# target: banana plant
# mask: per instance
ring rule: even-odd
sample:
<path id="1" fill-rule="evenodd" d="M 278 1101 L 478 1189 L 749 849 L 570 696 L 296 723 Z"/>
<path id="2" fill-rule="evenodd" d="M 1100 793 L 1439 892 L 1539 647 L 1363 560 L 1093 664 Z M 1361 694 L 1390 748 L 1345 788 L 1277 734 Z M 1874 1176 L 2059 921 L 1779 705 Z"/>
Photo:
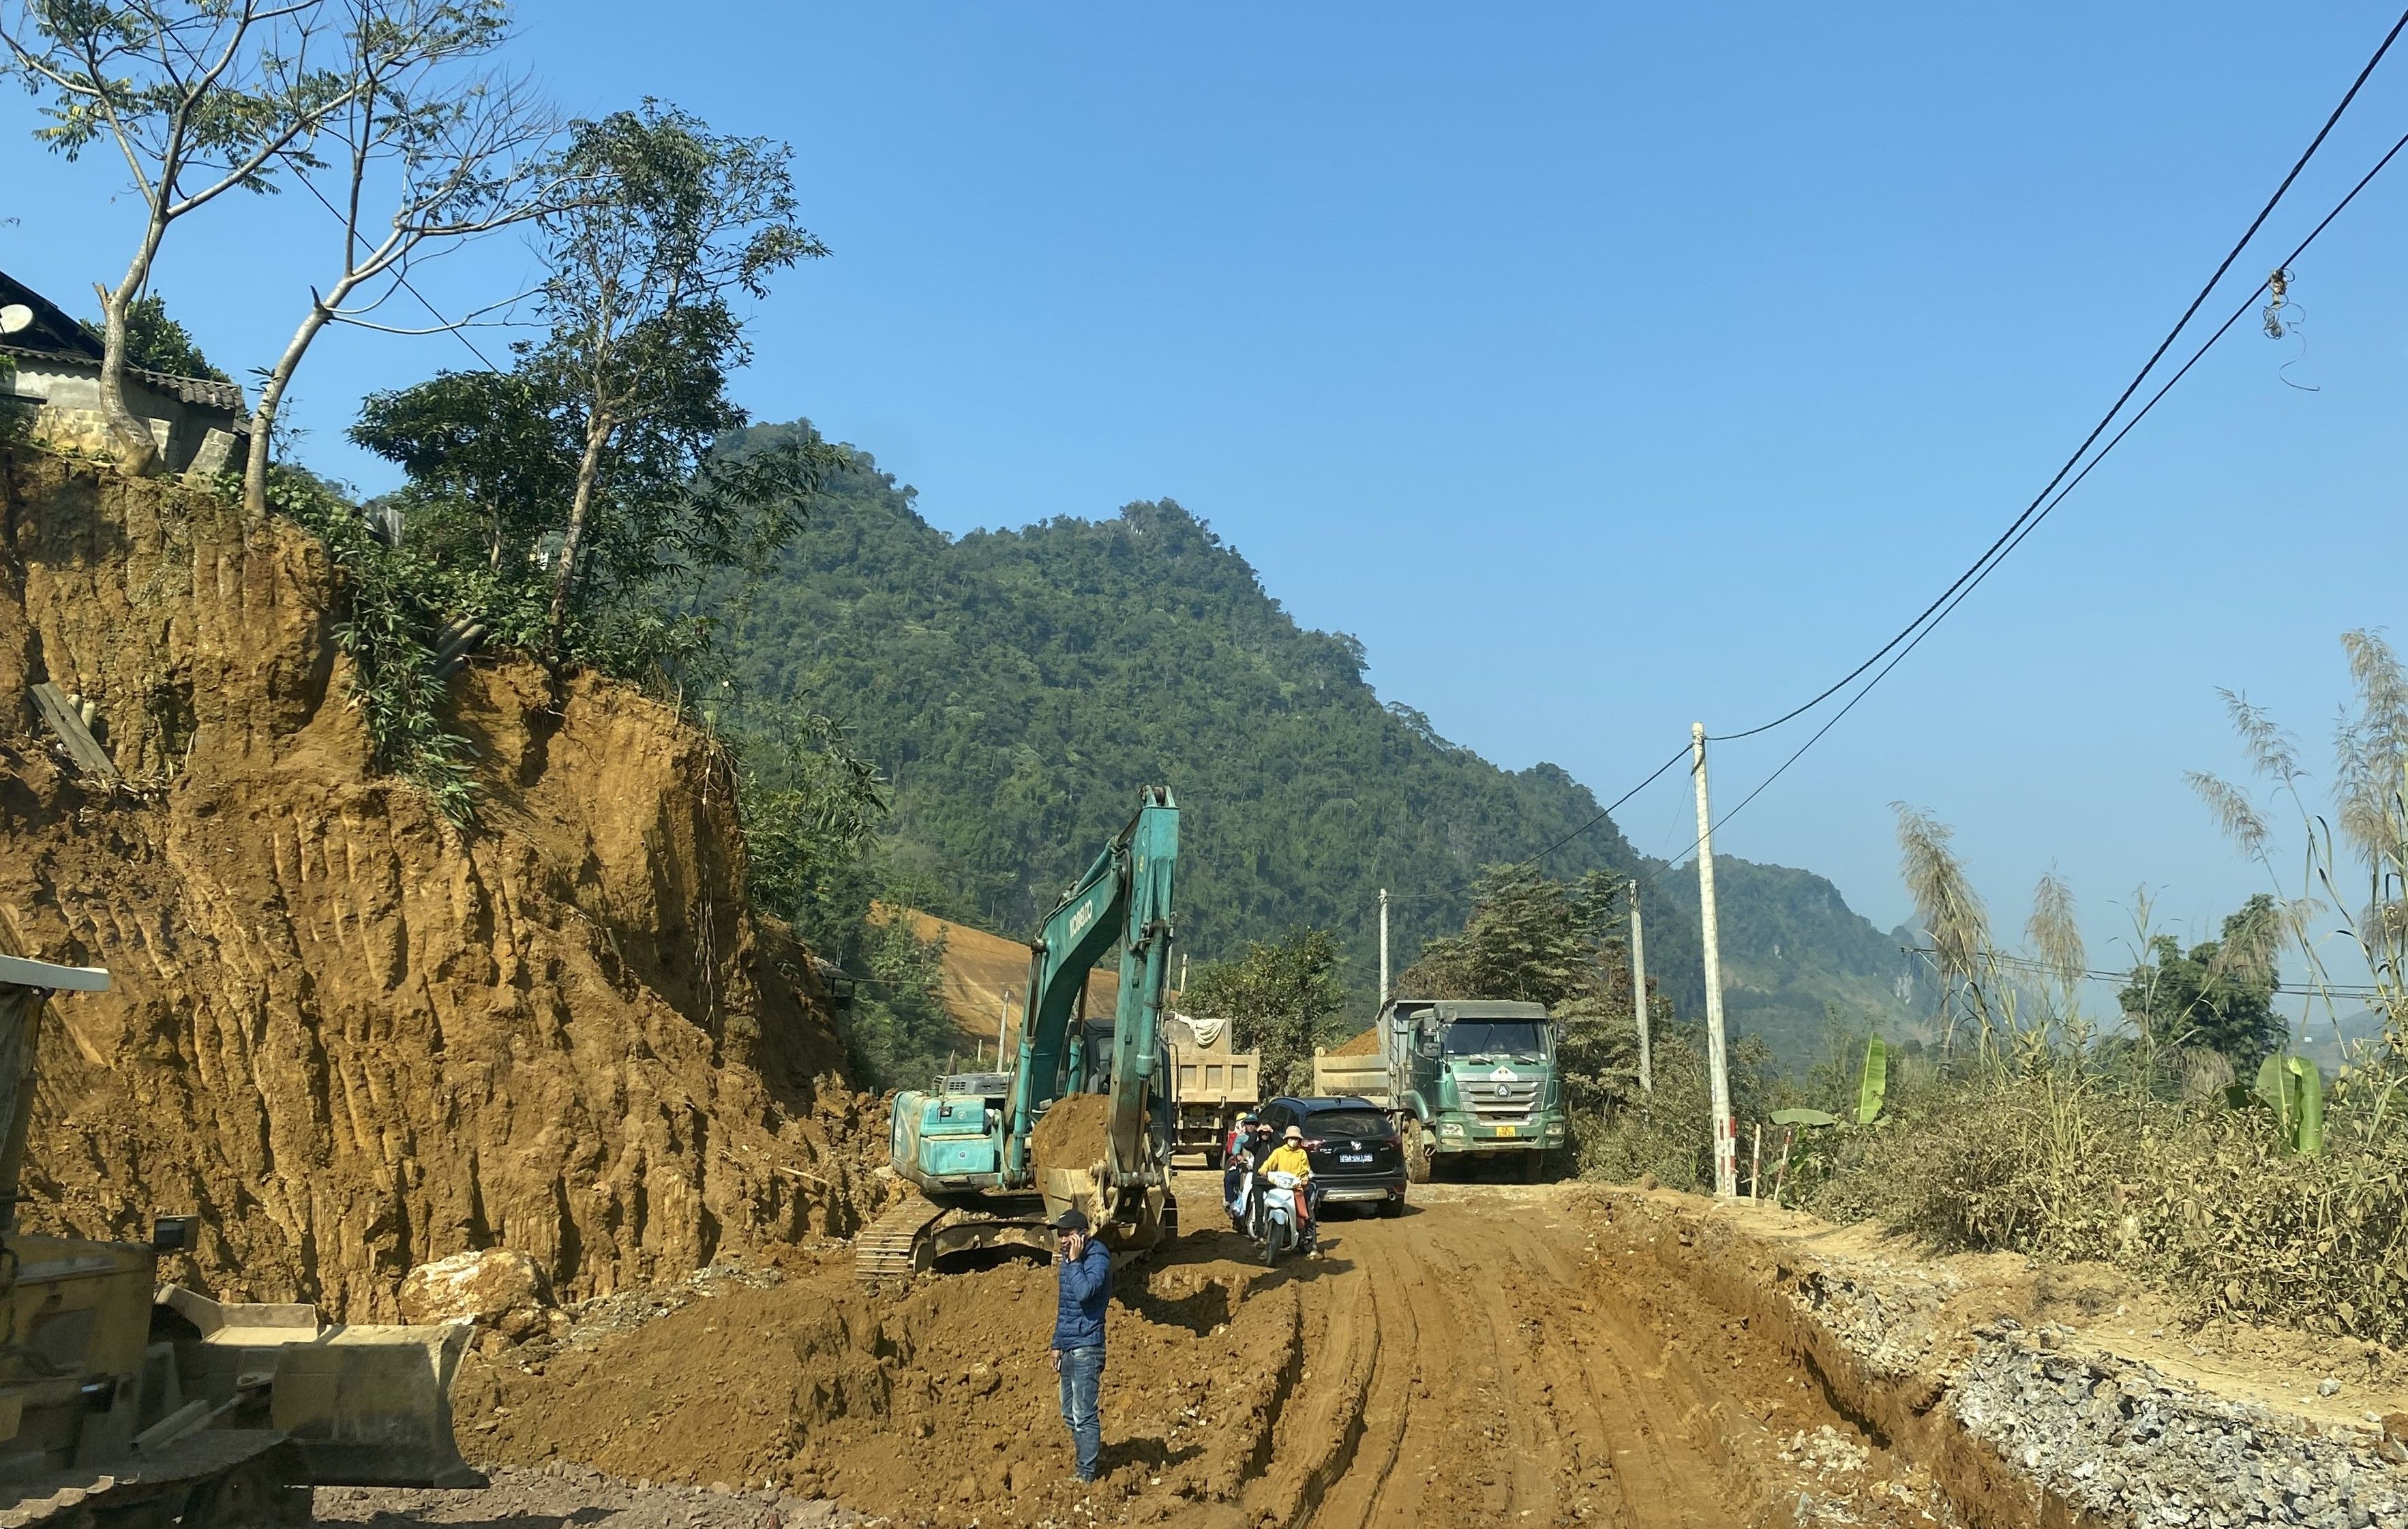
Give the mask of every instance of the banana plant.
<path id="1" fill-rule="evenodd" d="M 1886 1097 L 1886 1046 L 1877 1035 L 1870 1038 L 1860 1074 L 1854 1125 L 1868 1126 L 1876 1120 Z M 1840 1117 L 1826 1111 L 1809 1108 L 1786 1108 L 1771 1112 L 1770 1119 L 1773 1124 L 1799 1126 L 1835 1126 L 1842 1123 Z"/>
<path id="2" fill-rule="evenodd" d="M 2274 1112 L 2280 1136 L 2290 1151 L 2302 1156 L 2321 1156 L 2324 1150 L 2322 1079 L 2319 1067 L 2308 1058 L 2289 1055 L 2269 1055 L 2260 1065 L 2253 1093 Z"/>
<path id="3" fill-rule="evenodd" d="M 1858 1125 L 1870 1125 L 1875 1121 L 1885 1102 L 1886 1087 L 1886 1049 L 1884 1041 L 1878 1035 L 1871 1036 L 1860 1075 L 1856 1120 Z"/>

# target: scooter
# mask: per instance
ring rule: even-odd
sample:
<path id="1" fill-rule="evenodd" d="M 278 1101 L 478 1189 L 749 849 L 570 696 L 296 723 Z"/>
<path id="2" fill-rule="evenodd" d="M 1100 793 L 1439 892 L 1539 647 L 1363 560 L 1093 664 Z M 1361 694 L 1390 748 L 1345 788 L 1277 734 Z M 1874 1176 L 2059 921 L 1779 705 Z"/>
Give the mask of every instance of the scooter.
<path id="1" fill-rule="evenodd" d="M 1302 1181 L 1296 1174 L 1273 1172 L 1259 1176 L 1260 1200 L 1260 1232 L 1266 1266 L 1274 1265 L 1282 1252 L 1300 1246 L 1305 1234 L 1297 1202 L 1297 1191 Z"/>
<path id="2" fill-rule="evenodd" d="M 1242 1164 L 1237 1168 L 1234 1193 L 1226 1205 L 1234 1230 L 1252 1238 L 1258 1235 L 1259 1201 L 1255 1192 L 1255 1174 L 1251 1166 Z"/>

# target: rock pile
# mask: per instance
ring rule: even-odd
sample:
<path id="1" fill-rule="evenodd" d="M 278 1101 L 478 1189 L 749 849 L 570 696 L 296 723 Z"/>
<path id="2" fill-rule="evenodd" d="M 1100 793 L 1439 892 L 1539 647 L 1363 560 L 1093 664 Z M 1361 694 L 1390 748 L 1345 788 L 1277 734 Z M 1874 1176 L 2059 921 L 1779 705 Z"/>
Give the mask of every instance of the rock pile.
<path id="1" fill-rule="evenodd" d="M 2049 1488 L 2110 1522 L 2223 1529 L 2227 1526 L 2269 1524 L 2320 1529 L 2408 1529 L 2408 1468 L 2387 1459 L 2382 1432 L 2315 1428 L 2258 1408 L 2208 1395 L 2147 1365 L 2109 1355 L 2065 1351 L 2056 1330 L 2003 1322 L 1976 1330 L 1977 1352 L 1954 1380 L 1952 1404 L 1963 1426 Z"/>

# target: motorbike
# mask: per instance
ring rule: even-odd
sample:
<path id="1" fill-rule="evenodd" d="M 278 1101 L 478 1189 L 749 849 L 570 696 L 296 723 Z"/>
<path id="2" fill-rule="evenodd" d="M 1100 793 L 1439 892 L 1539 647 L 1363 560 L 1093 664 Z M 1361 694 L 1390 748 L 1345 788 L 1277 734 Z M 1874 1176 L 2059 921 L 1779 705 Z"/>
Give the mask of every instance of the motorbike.
<path id="1" fill-rule="evenodd" d="M 1302 1181 L 1298 1176 L 1283 1172 L 1273 1172 L 1259 1176 L 1259 1233 L 1267 1267 L 1275 1265 L 1282 1252 L 1300 1246 L 1306 1234 L 1297 1201 L 1297 1193 Z"/>

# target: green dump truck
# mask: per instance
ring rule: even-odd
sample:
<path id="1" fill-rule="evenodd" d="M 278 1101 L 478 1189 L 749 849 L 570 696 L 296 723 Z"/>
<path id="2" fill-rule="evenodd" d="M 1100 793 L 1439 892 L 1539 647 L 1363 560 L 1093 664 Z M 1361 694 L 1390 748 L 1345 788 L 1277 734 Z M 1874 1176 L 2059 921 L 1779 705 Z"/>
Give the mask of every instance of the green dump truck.
<path id="1" fill-rule="evenodd" d="M 1518 1160 L 1527 1179 L 1541 1179 L 1561 1165 L 1569 1145 L 1568 1119 L 1556 1069 L 1555 1029 L 1542 1005 L 1501 1000 L 1396 999 L 1383 1006 L 1376 1021 L 1377 1051 L 1350 1055 L 1316 1050 L 1313 1092 L 1322 1096 L 1360 1096 L 1390 1113 L 1398 1122 L 1411 1180 L 1426 1183 L 1442 1163 Z"/>

